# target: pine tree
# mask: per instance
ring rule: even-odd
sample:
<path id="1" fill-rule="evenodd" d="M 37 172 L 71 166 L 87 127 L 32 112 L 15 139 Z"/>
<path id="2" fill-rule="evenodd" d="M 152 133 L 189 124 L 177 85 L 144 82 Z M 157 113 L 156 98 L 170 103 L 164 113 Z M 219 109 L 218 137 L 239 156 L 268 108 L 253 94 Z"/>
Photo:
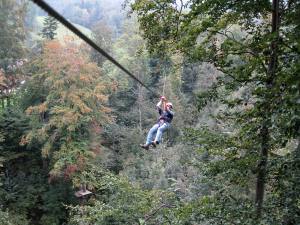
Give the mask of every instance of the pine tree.
<path id="1" fill-rule="evenodd" d="M 57 34 L 56 32 L 58 24 L 58 23 L 55 18 L 49 16 L 44 19 L 44 23 L 43 24 L 44 26 L 42 30 L 41 35 L 42 37 L 49 40 L 53 40 Z"/>

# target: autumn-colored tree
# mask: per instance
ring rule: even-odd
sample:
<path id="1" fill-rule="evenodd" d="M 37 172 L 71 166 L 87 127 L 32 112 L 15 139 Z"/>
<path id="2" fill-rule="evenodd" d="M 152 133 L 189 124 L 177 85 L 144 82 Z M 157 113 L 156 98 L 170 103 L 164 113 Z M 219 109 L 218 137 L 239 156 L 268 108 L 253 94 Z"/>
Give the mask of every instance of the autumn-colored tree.
<path id="1" fill-rule="evenodd" d="M 26 110 L 27 114 L 31 116 L 33 128 L 23 139 L 23 144 L 37 142 L 42 143 L 42 156 L 50 161 L 51 165 L 50 178 L 61 177 L 70 178 L 73 173 L 77 171 L 83 171 L 88 160 L 96 154 L 98 146 L 91 146 L 90 142 L 92 134 L 99 134 L 101 125 L 110 122 L 109 114 L 110 110 L 105 105 L 107 98 L 105 93 L 109 87 L 103 79 L 96 64 L 89 62 L 88 57 L 78 49 L 78 46 L 66 40 L 63 46 L 57 41 L 50 41 L 45 44 L 43 54 L 40 60 L 34 62 L 38 69 L 30 82 L 40 80 L 46 92 L 44 99 L 38 104 L 30 107 Z"/>

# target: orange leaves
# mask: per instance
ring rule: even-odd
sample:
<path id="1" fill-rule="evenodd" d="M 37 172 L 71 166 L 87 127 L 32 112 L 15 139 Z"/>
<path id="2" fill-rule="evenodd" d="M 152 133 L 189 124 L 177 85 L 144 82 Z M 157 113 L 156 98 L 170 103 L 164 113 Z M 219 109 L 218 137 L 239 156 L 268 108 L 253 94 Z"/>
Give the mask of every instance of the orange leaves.
<path id="1" fill-rule="evenodd" d="M 46 112 L 48 108 L 47 107 L 47 103 L 45 102 L 41 104 L 36 108 L 38 108 L 38 112 L 41 113 L 42 113 Z"/>
<path id="2" fill-rule="evenodd" d="M 99 69 L 95 63 L 89 62 L 89 57 L 86 52 L 82 52 L 77 46 L 66 40 L 66 43 L 63 45 L 56 41 L 50 41 L 45 44 L 42 59 L 40 62 L 37 77 L 45 87 L 46 92 L 42 103 L 29 107 L 26 111 L 27 114 L 32 116 L 34 122 L 39 122 L 38 127 L 21 140 L 22 143 L 33 142 L 37 140 L 43 144 L 41 156 L 51 158 L 53 167 L 50 173 L 52 179 L 56 177 L 65 177 L 65 179 L 73 178 L 73 175 L 80 172 L 85 169 L 85 165 L 90 158 L 93 158 L 100 147 L 98 146 L 91 146 L 90 142 L 101 130 L 100 124 L 108 123 L 112 120 L 110 115 L 111 109 L 105 106 L 108 99 L 107 95 L 109 86 L 105 83 L 107 82 L 100 77 Z"/>
<path id="3" fill-rule="evenodd" d="M 28 142 L 28 141 L 25 135 L 24 134 L 21 138 L 20 143 L 19 141 L 20 146 L 25 146 Z"/>
<path id="4" fill-rule="evenodd" d="M 70 110 L 76 111 L 82 115 L 101 112 L 102 113 L 109 113 L 108 109 L 102 110 L 104 102 L 105 104 L 108 98 L 105 94 L 108 88 L 100 77 L 99 69 L 95 63 L 89 62 L 89 57 L 86 51 L 82 51 L 74 44 L 74 40 L 70 40 L 66 38 L 64 45 L 57 41 L 50 41 L 45 43 L 42 59 L 42 66 L 46 69 L 48 74 L 44 84 L 50 89 L 51 98 L 44 104 L 37 106 L 28 108 L 26 113 L 30 114 L 34 112 L 44 112 L 48 110 L 58 113 L 56 109 L 50 107 L 49 109 L 45 106 L 50 105 L 54 106 L 58 104 L 70 108 Z M 72 121 L 76 123 L 78 120 L 74 119 L 74 113 L 65 114 L 65 112 L 62 119 L 68 123 Z"/>
<path id="5" fill-rule="evenodd" d="M 76 164 L 73 163 L 66 165 L 66 167 L 63 172 L 65 181 L 66 180 L 71 179 L 74 174 L 79 171 L 83 171 L 85 167 L 86 163 L 86 158 L 84 156 L 80 155 L 78 155 L 76 162 Z"/>
<path id="6" fill-rule="evenodd" d="M 84 74 L 85 75 L 80 75 L 79 79 L 80 79 L 81 82 L 88 84 L 92 82 L 91 76 L 90 78 L 88 75 Z"/>
<path id="7" fill-rule="evenodd" d="M 82 118 L 82 115 L 74 110 L 70 108 L 66 107 L 62 107 L 56 106 L 58 107 L 54 107 L 51 111 L 52 116 L 49 122 L 49 123 L 52 127 L 56 127 L 61 129 L 66 128 L 69 132 L 77 130 L 76 129 L 77 124 L 78 124 Z"/>
<path id="8" fill-rule="evenodd" d="M 69 99 L 67 100 L 71 101 L 72 105 L 74 105 L 75 108 L 79 108 L 79 109 L 82 114 L 86 114 L 92 112 L 92 109 L 89 107 L 87 105 L 84 101 L 84 100 L 79 97 L 81 96 L 79 96 L 75 93 L 71 93 L 68 95 Z"/>
<path id="9" fill-rule="evenodd" d="M 61 49 L 61 45 L 60 42 L 55 40 L 56 41 L 50 41 L 45 43 L 45 49 L 44 47 L 46 54 L 49 52 L 55 52 Z"/>
<path id="10" fill-rule="evenodd" d="M 26 114 L 29 115 L 36 114 L 40 114 L 46 112 L 48 108 L 47 105 L 47 103 L 45 102 L 37 106 L 30 106 L 30 107 L 26 109 Z"/>
<path id="11" fill-rule="evenodd" d="M 107 87 L 104 82 L 102 83 L 98 83 L 94 88 L 94 93 L 101 93 L 107 89 Z"/>
<path id="12" fill-rule="evenodd" d="M 106 113 L 106 114 L 111 113 L 112 110 L 109 108 L 104 106 L 101 108 L 101 112 Z"/>
<path id="13" fill-rule="evenodd" d="M 69 165 L 67 165 L 66 169 L 64 171 L 64 179 L 66 180 L 70 179 L 70 178 L 78 169 L 77 165 L 71 164 Z"/>
<path id="14" fill-rule="evenodd" d="M 32 112 L 34 112 L 36 107 L 30 106 L 30 107 L 25 110 L 27 111 L 25 111 L 27 115 L 30 115 L 34 113 Z"/>
<path id="15" fill-rule="evenodd" d="M 98 101 L 102 102 L 106 102 L 108 99 L 108 97 L 106 95 L 102 94 L 97 94 L 96 92 L 95 96 Z"/>

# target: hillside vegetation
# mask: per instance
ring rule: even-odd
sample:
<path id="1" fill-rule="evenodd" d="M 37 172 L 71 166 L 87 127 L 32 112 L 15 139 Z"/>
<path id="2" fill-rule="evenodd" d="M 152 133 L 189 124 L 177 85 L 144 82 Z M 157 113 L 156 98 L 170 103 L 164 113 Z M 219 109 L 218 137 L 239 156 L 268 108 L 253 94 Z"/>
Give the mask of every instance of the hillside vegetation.
<path id="1" fill-rule="evenodd" d="M 82 42 L 78 36 L 76 35 L 68 29 L 63 25 L 59 23 L 56 32 L 58 33 L 57 34 L 56 38 L 61 41 L 62 41 L 67 37 L 71 38 L 72 39 L 76 42 Z M 43 27 L 43 23 L 45 18 L 47 17 L 43 16 L 38 16 L 33 20 L 35 20 L 33 28 L 33 32 L 31 32 L 31 35 L 32 41 L 39 41 L 43 39 L 39 33 L 40 33 Z M 91 38 L 92 36 L 92 31 L 89 29 L 81 25 L 74 23 L 72 23 L 75 27 L 79 29 L 82 33 Z"/>
<path id="2" fill-rule="evenodd" d="M 280 0 L 238 1 L 192 1 L 146 0 L 119 1 L 86 0 L 46 1 L 139 79 L 144 86 L 134 80 L 113 64 L 32 3 L 15 0 L 1 0 L 0 6 L 0 224 L 7 225 L 235 225 L 300 225 L 300 106 L 299 102 L 300 74 L 300 2 Z M 168 102 L 160 129 L 170 125 L 159 142 L 145 142 L 150 128 L 158 123 L 159 113 L 157 105 L 163 95 Z"/>

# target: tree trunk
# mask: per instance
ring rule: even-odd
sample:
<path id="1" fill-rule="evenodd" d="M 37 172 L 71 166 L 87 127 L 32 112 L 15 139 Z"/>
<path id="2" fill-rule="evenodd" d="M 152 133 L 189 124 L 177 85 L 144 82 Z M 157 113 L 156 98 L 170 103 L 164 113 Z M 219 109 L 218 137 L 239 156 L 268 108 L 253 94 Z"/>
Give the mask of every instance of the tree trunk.
<path id="1" fill-rule="evenodd" d="M 270 107 L 270 103 L 266 101 L 266 105 L 265 109 L 262 127 L 260 131 L 261 143 L 261 154 L 260 161 L 258 165 L 258 171 L 256 189 L 257 218 L 260 218 L 262 214 L 263 202 L 265 189 L 268 155 L 270 136 L 269 131 L 271 111 Z M 272 41 L 270 46 L 271 52 L 268 68 L 266 86 L 269 93 L 272 91 L 273 85 L 273 81 L 275 77 L 276 73 L 277 63 L 278 58 L 277 54 L 278 48 L 279 26 L 279 0 L 272 0 L 272 33 L 276 35 L 276 38 Z M 266 93 L 266 100 L 268 101 L 268 97 L 270 94 Z"/>
<path id="2" fill-rule="evenodd" d="M 268 125 L 264 124 L 261 129 L 260 133 L 261 139 L 261 156 L 260 161 L 258 165 L 258 171 L 256 189 L 256 195 L 257 213 L 257 218 L 261 217 L 264 194 L 266 177 L 266 173 L 268 157 L 269 141 L 269 134 Z"/>
<path id="3" fill-rule="evenodd" d="M 11 105 L 11 101 L 10 97 L 7 97 L 7 107 L 10 107 Z"/>

